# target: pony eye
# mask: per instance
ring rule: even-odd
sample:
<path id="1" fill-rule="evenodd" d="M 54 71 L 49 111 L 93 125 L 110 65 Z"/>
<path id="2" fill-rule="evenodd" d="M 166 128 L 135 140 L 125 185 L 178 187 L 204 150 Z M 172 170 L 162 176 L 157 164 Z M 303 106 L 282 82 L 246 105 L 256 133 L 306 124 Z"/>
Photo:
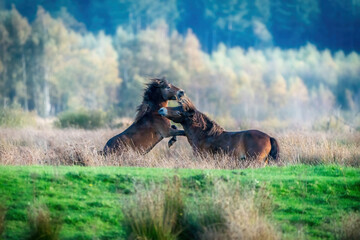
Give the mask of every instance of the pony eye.
<path id="1" fill-rule="evenodd" d="M 171 87 L 168 85 L 166 88 L 166 89 L 170 89 Z"/>

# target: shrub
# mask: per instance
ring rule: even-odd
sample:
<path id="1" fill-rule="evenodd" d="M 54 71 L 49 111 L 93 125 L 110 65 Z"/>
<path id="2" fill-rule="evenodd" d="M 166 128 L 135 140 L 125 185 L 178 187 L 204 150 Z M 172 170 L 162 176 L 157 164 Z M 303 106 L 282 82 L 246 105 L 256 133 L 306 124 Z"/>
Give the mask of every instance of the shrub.
<path id="1" fill-rule="evenodd" d="M 35 121 L 36 114 L 32 112 L 26 112 L 23 110 L 19 108 L 0 108 L 0 126 L 7 127 L 22 127 L 36 124 L 36 119 Z"/>
<path id="2" fill-rule="evenodd" d="M 58 119 L 55 123 L 56 126 L 62 128 L 75 128 L 90 129 L 94 129 L 104 127 L 108 124 L 110 120 L 109 119 L 106 113 L 100 110 L 81 110 L 77 111 L 69 111 L 59 114 Z"/>
<path id="3" fill-rule="evenodd" d="M 35 205 L 30 208 L 28 215 L 28 222 L 30 230 L 29 238 L 27 239 L 32 240 L 55 240 L 59 239 L 59 234 L 61 226 L 59 220 L 51 218 L 50 213 L 46 206 L 39 205 Z"/>
<path id="4" fill-rule="evenodd" d="M 324 131 L 343 132 L 348 132 L 352 130 L 352 127 L 346 123 L 344 119 L 338 116 L 331 116 L 329 117 L 323 117 L 319 119 L 316 120 L 313 124 L 312 129 L 318 131 Z"/>

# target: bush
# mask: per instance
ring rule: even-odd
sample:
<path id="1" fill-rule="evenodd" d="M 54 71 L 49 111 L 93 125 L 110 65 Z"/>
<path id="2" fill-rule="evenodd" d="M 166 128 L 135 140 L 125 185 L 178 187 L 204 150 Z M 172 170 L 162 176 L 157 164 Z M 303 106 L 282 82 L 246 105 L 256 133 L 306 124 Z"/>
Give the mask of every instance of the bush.
<path id="1" fill-rule="evenodd" d="M 100 110 L 81 110 L 77 111 L 69 111 L 59 114 L 58 119 L 55 123 L 56 126 L 62 128 L 73 128 L 92 129 L 101 128 L 106 126 L 109 124 L 110 120 L 107 114 L 104 112 Z"/>
<path id="2" fill-rule="evenodd" d="M 338 116 L 331 116 L 329 117 L 323 117 L 319 119 L 316 120 L 313 124 L 313 130 L 320 131 L 324 131 L 343 132 L 348 132 L 352 130 L 352 127 L 346 123 L 344 119 Z"/>
<path id="3" fill-rule="evenodd" d="M 23 110 L 19 108 L 0 108 L 0 126 L 7 127 L 22 127 L 31 125 L 35 125 L 36 123 L 35 117 L 36 117 L 35 113 L 31 112 L 26 112 Z"/>

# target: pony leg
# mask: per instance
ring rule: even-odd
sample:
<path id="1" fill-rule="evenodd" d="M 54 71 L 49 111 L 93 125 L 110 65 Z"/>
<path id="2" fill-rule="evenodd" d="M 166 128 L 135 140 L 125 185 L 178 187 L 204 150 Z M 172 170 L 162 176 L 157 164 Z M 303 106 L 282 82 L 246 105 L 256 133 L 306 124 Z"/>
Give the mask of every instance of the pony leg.
<path id="1" fill-rule="evenodd" d="M 165 137 L 173 137 L 169 140 L 168 145 L 169 149 L 177 140 L 176 136 L 185 136 L 185 134 L 184 130 L 177 130 L 177 127 L 175 125 L 171 125 L 170 132 L 169 130 L 169 135 Z"/>
<path id="2" fill-rule="evenodd" d="M 168 142 L 168 146 L 169 148 L 177 141 L 176 136 L 173 136 Z"/>
<path id="3" fill-rule="evenodd" d="M 176 136 L 173 136 L 168 142 L 168 147 L 170 148 L 177 140 Z M 177 127 L 175 125 L 171 125 L 171 127 L 172 129 L 177 130 Z"/>
<path id="4" fill-rule="evenodd" d="M 185 133 L 185 131 L 183 130 L 177 130 L 177 127 L 175 125 L 171 125 L 170 131 L 169 132 L 169 136 L 175 136 L 173 137 L 178 136 L 186 136 Z"/>

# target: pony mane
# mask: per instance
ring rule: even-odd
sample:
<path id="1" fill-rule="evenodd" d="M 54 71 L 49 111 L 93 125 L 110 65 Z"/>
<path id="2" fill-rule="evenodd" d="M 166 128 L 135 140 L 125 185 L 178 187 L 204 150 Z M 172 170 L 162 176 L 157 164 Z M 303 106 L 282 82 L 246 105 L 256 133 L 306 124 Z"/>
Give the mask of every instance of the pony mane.
<path id="1" fill-rule="evenodd" d="M 150 79 L 150 83 L 147 83 L 143 95 L 143 99 L 142 103 L 138 106 L 136 110 L 137 112 L 135 118 L 135 122 L 139 121 L 144 115 L 151 111 L 154 106 L 154 105 L 151 100 L 151 95 L 152 97 L 157 88 L 162 87 L 168 84 L 165 78 L 160 78 L 162 79 L 156 78 L 152 78 L 154 79 Z"/>
<path id="2" fill-rule="evenodd" d="M 214 121 L 210 119 L 207 115 L 197 110 L 193 103 L 191 101 L 187 96 L 183 96 L 178 102 L 179 102 L 185 112 L 194 111 L 194 115 L 192 116 L 193 124 L 194 126 L 199 127 L 203 130 L 207 130 L 206 135 L 211 136 L 217 136 L 221 134 L 224 130 L 223 128 Z"/>
<path id="3" fill-rule="evenodd" d="M 195 126 L 202 128 L 204 130 L 208 130 L 206 134 L 206 135 L 211 136 L 217 136 L 224 132 L 224 129 L 214 121 L 210 119 L 207 115 L 198 111 L 196 111 L 193 117 L 193 121 Z"/>

